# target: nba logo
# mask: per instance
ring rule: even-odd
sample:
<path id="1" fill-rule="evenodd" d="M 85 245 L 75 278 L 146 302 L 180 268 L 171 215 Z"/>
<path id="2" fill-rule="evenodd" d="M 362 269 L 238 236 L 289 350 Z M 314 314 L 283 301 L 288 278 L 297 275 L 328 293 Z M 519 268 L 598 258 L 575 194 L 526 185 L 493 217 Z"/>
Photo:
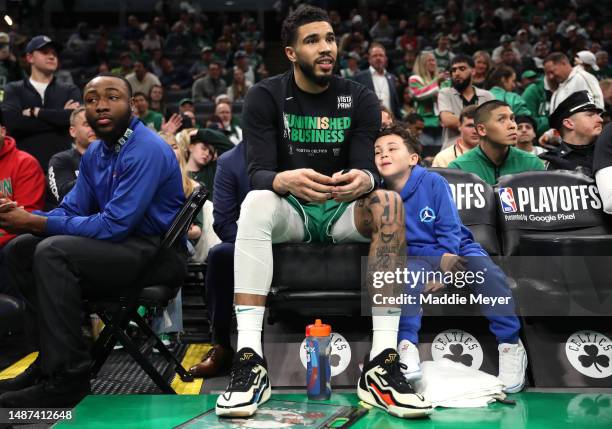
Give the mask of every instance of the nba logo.
<path id="1" fill-rule="evenodd" d="M 513 194 L 512 188 L 506 187 L 504 188 L 499 188 L 498 191 L 500 198 L 502 209 L 504 213 L 512 213 L 517 212 L 517 206 Z"/>

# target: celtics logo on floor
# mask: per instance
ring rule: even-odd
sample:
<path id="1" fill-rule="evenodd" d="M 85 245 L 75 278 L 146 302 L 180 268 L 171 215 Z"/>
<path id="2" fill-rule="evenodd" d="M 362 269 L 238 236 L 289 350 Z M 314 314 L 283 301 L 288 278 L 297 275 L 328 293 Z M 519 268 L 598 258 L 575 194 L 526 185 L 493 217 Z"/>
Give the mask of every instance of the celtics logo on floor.
<path id="1" fill-rule="evenodd" d="M 593 378 L 604 378 L 612 376 L 612 341 L 607 336 L 595 331 L 584 330 L 573 333 L 567 340 L 565 350 L 567 358 L 573 368 L 585 376 Z"/>
<path id="2" fill-rule="evenodd" d="M 350 345 L 346 339 L 340 334 L 332 331 L 330 340 L 331 348 L 330 360 L 331 372 L 331 376 L 337 376 L 346 370 L 351 360 L 351 350 Z M 300 359 L 305 369 L 307 365 L 306 339 L 300 344 Z"/>
<path id="3" fill-rule="evenodd" d="M 434 361 L 446 358 L 455 362 L 461 363 L 469 367 L 479 370 L 483 362 L 483 353 L 481 344 L 474 336 L 467 332 L 459 329 L 449 329 L 438 334 L 434 339 L 431 346 L 431 353 Z"/>

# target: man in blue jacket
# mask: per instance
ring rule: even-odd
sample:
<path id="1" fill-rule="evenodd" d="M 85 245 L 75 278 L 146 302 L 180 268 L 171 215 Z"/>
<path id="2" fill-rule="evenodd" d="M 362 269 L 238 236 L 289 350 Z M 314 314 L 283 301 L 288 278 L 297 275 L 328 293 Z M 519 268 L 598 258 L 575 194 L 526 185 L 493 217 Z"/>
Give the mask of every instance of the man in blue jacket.
<path id="1" fill-rule="evenodd" d="M 514 306 L 504 273 L 492 261 L 461 221 L 448 184 L 443 177 L 418 166 L 418 143 L 401 125 L 382 130 L 375 144 L 375 159 L 377 167 L 388 189 L 398 192 L 402 198 L 406 214 L 406 230 L 409 273 L 425 273 L 419 280 L 413 278 L 406 283 L 406 293 L 417 298 L 413 305 L 407 305 L 400 320 L 398 337 L 400 361 L 408 367 L 402 370 L 409 381 L 420 378 L 419 358 L 416 346 L 421 323 L 420 300 L 423 289 L 430 291 L 432 284 L 425 285 L 424 275 L 432 273 L 452 274 L 474 272 L 472 284 L 466 284 L 473 296 L 492 297 L 499 298 L 495 306 L 481 304 L 481 311 L 489 319 L 491 332 L 495 335 L 499 345 L 499 378 L 505 385 L 504 391 L 511 393 L 521 391 L 524 385 L 527 356 L 519 337 L 520 323 L 514 312 Z M 435 279 L 448 278 L 439 275 Z"/>
<path id="2" fill-rule="evenodd" d="M 29 213 L 19 207 L 19 201 L 0 200 L 0 227 L 15 233 L 26 233 L 12 240 L 6 249 L 9 280 L 13 287 L 18 287 L 26 299 L 26 330 L 40 352 L 38 359 L 19 377 L 0 381 L 0 407 L 72 407 L 90 392 L 90 354 L 80 330 L 82 297 L 111 295 L 138 285 L 138 279 L 156 254 L 162 236 L 168 229 L 184 202 L 181 173 L 174 154 L 169 145 L 130 113 L 133 103 L 129 84 L 123 77 L 100 74 L 85 85 L 84 97 L 87 119 L 100 140 L 94 141 L 82 157 L 79 176 L 74 187 L 64 198 L 59 207 L 49 212 Z"/>
<path id="3" fill-rule="evenodd" d="M 246 164 L 246 144 L 241 142 L 236 147 L 218 157 L 214 182 L 213 204 L 214 230 L 222 242 L 209 250 L 207 261 L 208 265 L 205 282 L 206 290 L 206 297 L 211 323 L 212 337 L 211 341 L 213 345 L 201 363 L 194 366 L 190 369 L 191 374 L 197 377 L 213 377 L 227 370 L 231 365 L 234 352 L 230 343 L 230 332 L 233 308 L 234 282 L 234 254 L 238 220 L 240 215 L 240 206 L 250 189 L 249 181 Z"/>

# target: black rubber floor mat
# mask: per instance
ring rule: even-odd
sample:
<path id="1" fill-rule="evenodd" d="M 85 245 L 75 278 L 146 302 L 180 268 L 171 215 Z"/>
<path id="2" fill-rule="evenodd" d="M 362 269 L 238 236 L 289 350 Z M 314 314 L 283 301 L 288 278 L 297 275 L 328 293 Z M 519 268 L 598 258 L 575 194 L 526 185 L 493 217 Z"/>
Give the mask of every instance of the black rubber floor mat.
<path id="1" fill-rule="evenodd" d="M 124 394 L 160 393 L 162 392 L 126 351 L 122 350 L 117 350 L 113 352 L 99 372 L 97 377 L 92 384 L 92 392 L 95 394 Z M 170 384 L 174 378 L 175 372 L 161 355 L 150 352 L 146 355 L 154 366 Z M 187 344 L 179 344 L 174 350 L 174 354 L 181 361 L 188 346 Z"/>

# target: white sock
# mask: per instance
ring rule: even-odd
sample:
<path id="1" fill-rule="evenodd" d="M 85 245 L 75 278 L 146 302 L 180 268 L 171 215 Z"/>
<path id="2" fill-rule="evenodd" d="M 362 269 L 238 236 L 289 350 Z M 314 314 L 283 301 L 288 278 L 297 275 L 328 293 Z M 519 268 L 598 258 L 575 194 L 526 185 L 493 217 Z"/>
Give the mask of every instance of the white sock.
<path id="1" fill-rule="evenodd" d="M 263 357 L 261 337 L 265 308 L 264 306 L 242 305 L 235 305 L 235 310 L 237 322 L 238 337 L 237 344 L 237 351 L 245 347 L 250 347 L 261 357 Z"/>
<path id="2" fill-rule="evenodd" d="M 372 308 L 373 339 L 370 354 L 370 358 L 371 360 L 383 351 L 388 348 L 396 349 L 399 324 L 401 312 L 401 308 L 381 307 Z"/>

